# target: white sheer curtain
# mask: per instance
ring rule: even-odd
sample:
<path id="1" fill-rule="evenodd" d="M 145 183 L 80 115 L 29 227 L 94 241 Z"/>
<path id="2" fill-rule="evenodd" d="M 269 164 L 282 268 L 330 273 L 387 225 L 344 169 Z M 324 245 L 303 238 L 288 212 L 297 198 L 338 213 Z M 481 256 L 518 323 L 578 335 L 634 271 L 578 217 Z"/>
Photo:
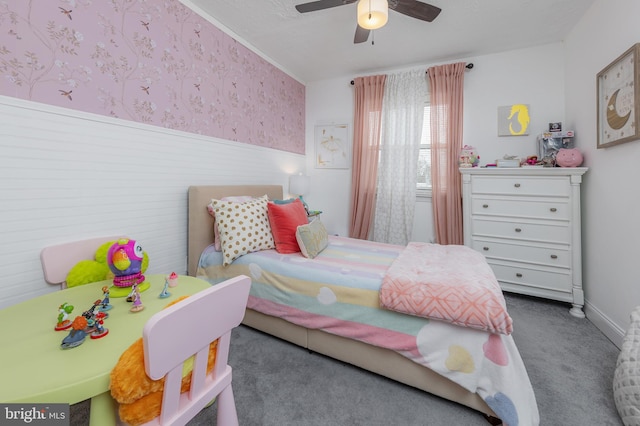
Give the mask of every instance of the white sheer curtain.
<path id="1" fill-rule="evenodd" d="M 427 78 L 424 69 L 387 75 L 382 108 L 382 128 L 379 165 L 377 180 L 377 196 L 374 220 L 373 241 L 404 245 L 410 241 L 413 225 L 416 191 L 417 163 L 421 138 L 425 104 L 428 93 Z"/>

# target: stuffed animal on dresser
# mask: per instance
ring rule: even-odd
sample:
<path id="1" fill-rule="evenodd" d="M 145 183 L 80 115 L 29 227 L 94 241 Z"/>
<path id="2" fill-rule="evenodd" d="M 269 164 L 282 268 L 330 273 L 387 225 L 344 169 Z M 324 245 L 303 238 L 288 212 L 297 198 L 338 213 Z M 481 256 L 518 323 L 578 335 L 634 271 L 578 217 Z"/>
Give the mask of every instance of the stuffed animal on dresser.
<path id="1" fill-rule="evenodd" d="M 556 164 L 562 167 L 577 167 L 581 165 L 583 161 L 583 157 L 580 151 L 574 148 L 569 149 L 561 148 L 556 155 Z"/>

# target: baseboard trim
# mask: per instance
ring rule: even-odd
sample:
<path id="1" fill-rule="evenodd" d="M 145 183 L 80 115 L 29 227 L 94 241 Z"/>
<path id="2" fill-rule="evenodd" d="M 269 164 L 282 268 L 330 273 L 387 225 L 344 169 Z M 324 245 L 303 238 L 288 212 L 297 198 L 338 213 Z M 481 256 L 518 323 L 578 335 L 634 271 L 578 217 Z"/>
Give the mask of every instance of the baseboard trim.
<path id="1" fill-rule="evenodd" d="M 587 318 L 619 349 L 621 348 L 625 333 L 625 331 L 609 318 L 601 311 L 587 300 L 585 300 L 585 305 L 584 307 Z"/>

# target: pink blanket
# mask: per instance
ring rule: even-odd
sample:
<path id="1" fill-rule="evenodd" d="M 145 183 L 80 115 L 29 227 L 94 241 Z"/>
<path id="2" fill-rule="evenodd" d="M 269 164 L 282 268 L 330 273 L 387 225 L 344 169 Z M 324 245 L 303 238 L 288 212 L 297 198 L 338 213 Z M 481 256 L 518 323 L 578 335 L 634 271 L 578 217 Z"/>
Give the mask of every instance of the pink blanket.
<path id="1" fill-rule="evenodd" d="M 415 242 L 409 244 L 392 264 L 384 277 L 380 291 L 380 303 L 383 308 L 407 314 L 450 322 L 457 325 L 509 335 L 512 331 L 512 320 L 507 311 L 504 298 L 500 287 L 493 272 L 481 254 L 465 246 L 453 245 L 441 245 Z"/>

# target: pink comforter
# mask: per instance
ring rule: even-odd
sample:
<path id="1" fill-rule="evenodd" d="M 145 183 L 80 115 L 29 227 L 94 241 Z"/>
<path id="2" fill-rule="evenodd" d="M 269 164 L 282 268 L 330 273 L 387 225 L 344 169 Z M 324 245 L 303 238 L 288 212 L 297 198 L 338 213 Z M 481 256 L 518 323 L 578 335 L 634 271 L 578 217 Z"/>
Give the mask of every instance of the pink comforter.
<path id="1" fill-rule="evenodd" d="M 384 277 L 380 291 L 380 304 L 384 308 L 407 314 L 445 321 L 458 325 L 509 335 L 512 331 L 512 320 L 507 311 L 504 298 L 500 287 L 493 272 L 481 254 L 465 246 L 455 245 L 442 245 L 412 242 L 408 245 L 390 267 Z"/>

